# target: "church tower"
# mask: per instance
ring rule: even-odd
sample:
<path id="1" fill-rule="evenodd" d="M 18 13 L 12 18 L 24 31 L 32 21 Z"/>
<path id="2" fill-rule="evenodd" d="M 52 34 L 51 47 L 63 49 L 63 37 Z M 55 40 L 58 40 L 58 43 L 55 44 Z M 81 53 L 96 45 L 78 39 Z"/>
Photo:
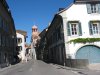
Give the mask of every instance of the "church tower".
<path id="1" fill-rule="evenodd" d="M 32 32 L 31 41 L 31 51 L 32 55 L 31 53 L 32 58 L 36 60 L 36 46 L 39 40 L 40 40 L 38 28 L 35 24 L 32 28 Z"/>
<path id="2" fill-rule="evenodd" d="M 38 28 L 35 24 L 32 28 L 32 38 L 33 46 L 36 47 L 37 41 L 40 39 L 39 34 Z"/>

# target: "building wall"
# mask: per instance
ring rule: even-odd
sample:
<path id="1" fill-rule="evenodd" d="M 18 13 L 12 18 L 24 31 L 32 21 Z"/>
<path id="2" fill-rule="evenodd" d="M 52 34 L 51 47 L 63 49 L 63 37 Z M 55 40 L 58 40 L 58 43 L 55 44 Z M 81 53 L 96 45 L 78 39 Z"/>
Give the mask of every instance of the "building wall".
<path id="1" fill-rule="evenodd" d="M 50 23 L 50 27 L 48 27 L 48 30 L 46 34 L 46 49 L 48 52 L 47 53 L 47 57 L 48 61 L 54 63 L 64 65 L 64 59 L 66 55 L 64 54 L 65 52 L 64 44 L 63 29 L 63 24 L 62 17 L 59 15 L 55 15 L 53 20 L 51 24 Z"/>
<path id="2" fill-rule="evenodd" d="M 5 7 L 2 1 L 2 0 L 0 2 L 0 66 L 3 67 L 7 66 L 14 63 L 16 60 L 15 55 L 16 57 L 16 36 L 14 22 L 10 12 L 9 12 L 7 7 Z"/>
<path id="3" fill-rule="evenodd" d="M 45 52 L 44 53 L 45 49 L 46 41 L 45 35 L 46 33 L 46 29 L 44 29 L 39 35 L 41 39 L 40 40 L 38 43 L 37 50 L 38 54 L 37 55 L 38 58 L 36 59 L 43 60 L 44 60 L 44 56 Z"/>
<path id="4" fill-rule="evenodd" d="M 25 59 L 25 51 L 26 53 L 25 44 L 25 40 L 24 35 L 23 35 L 19 33 L 17 33 L 17 42 L 19 37 L 20 38 L 23 40 L 19 43 L 18 42 L 18 47 L 22 47 L 23 48 L 19 50 L 19 57 L 21 60 L 22 61 L 26 60 Z"/>
<path id="5" fill-rule="evenodd" d="M 64 21 L 63 25 L 64 23 L 64 35 L 65 39 L 64 37 L 65 41 L 66 53 L 68 59 L 68 56 L 72 56 L 70 57 L 75 58 L 75 55 L 78 49 L 83 46 L 86 45 L 90 44 L 89 43 L 85 44 L 78 44 L 70 43 L 72 44 L 68 43 L 67 42 L 73 39 L 80 38 L 99 38 L 100 36 L 100 35 L 90 35 L 89 30 L 89 22 L 92 21 L 99 20 L 100 22 L 100 14 L 96 13 L 92 14 L 88 14 L 87 12 L 87 8 L 86 4 L 72 4 L 67 10 L 59 14 L 63 17 L 63 23 Z M 67 30 L 67 22 L 69 21 L 79 21 L 81 24 L 82 32 L 82 36 L 68 36 L 67 33 L 68 35 Z M 93 45 L 100 46 L 100 42 L 96 42 L 94 43 L 90 43 Z"/>

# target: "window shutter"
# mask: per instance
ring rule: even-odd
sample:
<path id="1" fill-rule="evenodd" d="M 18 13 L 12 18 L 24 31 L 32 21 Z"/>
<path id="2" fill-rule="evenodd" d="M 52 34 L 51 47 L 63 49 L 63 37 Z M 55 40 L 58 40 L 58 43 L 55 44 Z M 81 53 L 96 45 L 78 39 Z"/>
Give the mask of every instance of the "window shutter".
<path id="1" fill-rule="evenodd" d="M 70 36 L 71 35 L 70 30 L 70 23 L 68 21 L 67 26 L 67 35 Z"/>
<path id="2" fill-rule="evenodd" d="M 90 14 L 91 14 L 91 5 L 89 4 L 87 4 L 87 13 Z"/>
<path id="3" fill-rule="evenodd" d="M 93 35 L 92 27 L 92 23 L 90 21 L 89 24 L 89 31 L 90 35 Z"/>
<path id="4" fill-rule="evenodd" d="M 81 24 L 80 21 L 78 26 L 79 28 L 79 34 L 78 32 L 79 36 L 82 36 L 82 31 Z"/>
<path id="5" fill-rule="evenodd" d="M 98 4 L 98 13 L 100 13 L 100 4 Z"/>
<path id="6" fill-rule="evenodd" d="M 99 27 L 98 25 L 99 29 L 98 27 L 99 31 L 99 35 L 100 33 L 100 20 L 99 23 Z"/>
<path id="7" fill-rule="evenodd" d="M 0 15 L 0 28 L 2 25 L 2 19 Z"/>

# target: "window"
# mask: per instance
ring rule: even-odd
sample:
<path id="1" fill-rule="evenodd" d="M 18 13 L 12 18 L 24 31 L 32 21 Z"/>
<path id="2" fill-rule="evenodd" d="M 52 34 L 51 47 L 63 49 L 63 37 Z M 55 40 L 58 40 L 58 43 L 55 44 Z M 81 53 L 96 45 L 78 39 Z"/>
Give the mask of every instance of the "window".
<path id="1" fill-rule="evenodd" d="M 37 29 L 32 29 L 32 32 L 37 32 Z"/>
<path id="2" fill-rule="evenodd" d="M 4 19 L 3 21 L 3 28 L 6 32 L 7 30 L 7 23 Z"/>
<path id="3" fill-rule="evenodd" d="M 5 37 L 6 36 L 2 35 L 2 46 L 5 46 Z"/>
<path id="4" fill-rule="evenodd" d="M 5 34 L 3 37 L 3 46 L 5 46 Z"/>
<path id="5" fill-rule="evenodd" d="M 0 35 L 0 47 L 1 45 L 1 33 Z"/>
<path id="6" fill-rule="evenodd" d="M 17 39 L 18 44 L 22 43 L 22 39 L 20 38 Z"/>
<path id="7" fill-rule="evenodd" d="M 22 51 L 22 46 L 18 46 L 18 51 Z"/>
<path id="8" fill-rule="evenodd" d="M 76 23 L 71 23 L 70 27 L 71 25 L 70 29 L 71 27 L 71 35 L 78 35 L 78 24 Z"/>
<path id="9" fill-rule="evenodd" d="M 3 19 L 2 22 L 2 26 L 4 30 L 5 25 L 5 21 Z"/>
<path id="10" fill-rule="evenodd" d="M 93 34 L 98 34 L 98 24 L 96 23 L 91 24 L 93 25 Z"/>
<path id="11" fill-rule="evenodd" d="M 5 27 L 4 28 L 7 33 L 8 31 L 8 27 L 6 26 L 8 26 L 6 21 L 5 23 Z"/>
<path id="12" fill-rule="evenodd" d="M 100 4 L 94 4 L 96 3 L 92 4 L 87 4 L 87 10 L 88 14 L 95 13 L 100 13 Z"/>
<path id="13" fill-rule="evenodd" d="M 91 12 L 93 13 L 97 13 L 97 11 L 98 9 L 96 4 L 91 4 Z"/>
<path id="14" fill-rule="evenodd" d="M 1 51 L 0 54 L 0 59 L 1 60 L 1 57 L 2 59 L 1 55 Z M 1 61 L 0 60 L 0 63 L 1 64 L 2 61 Z M 1 49 L 0 48 L 0 50 L 1 50 Z"/>
<path id="15" fill-rule="evenodd" d="M 95 35 L 100 34 L 100 22 L 99 21 L 97 22 L 90 22 L 89 25 L 90 34 L 93 35 Z"/>
<path id="16" fill-rule="evenodd" d="M 8 37 L 7 36 L 5 42 L 6 40 L 6 45 L 8 48 L 8 43 L 9 45 L 8 41 Z"/>
<path id="17" fill-rule="evenodd" d="M 0 15 L 0 27 L 2 27 L 2 17 Z"/>
<path id="18" fill-rule="evenodd" d="M 7 33 L 9 31 L 9 27 L 7 22 L 6 29 Z"/>
<path id="19" fill-rule="evenodd" d="M 77 21 L 70 21 L 72 22 L 68 22 L 67 29 L 68 32 L 67 32 L 69 36 L 72 35 L 70 36 L 82 35 L 82 33 L 81 24 Z"/>

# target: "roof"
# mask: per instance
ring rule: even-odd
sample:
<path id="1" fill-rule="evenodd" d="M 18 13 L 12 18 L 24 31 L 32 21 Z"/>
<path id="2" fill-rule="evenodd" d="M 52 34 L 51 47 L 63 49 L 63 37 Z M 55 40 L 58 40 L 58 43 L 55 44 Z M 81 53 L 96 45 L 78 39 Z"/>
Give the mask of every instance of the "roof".
<path id="1" fill-rule="evenodd" d="M 73 4 L 81 4 L 88 3 L 99 2 L 100 4 L 100 0 L 74 0 L 73 3 L 72 3 L 64 9 L 56 13 L 59 14 L 65 11 L 70 8 Z"/>
<path id="2" fill-rule="evenodd" d="M 32 28 L 33 29 L 37 29 L 38 28 L 35 24 Z"/>
<path id="3" fill-rule="evenodd" d="M 59 14 L 65 11 L 71 7 L 74 3 L 72 3 L 64 9 L 56 13 Z"/>
<path id="4" fill-rule="evenodd" d="M 16 30 L 16 33 L 19 33 L 25 36 L 26 37 L 27 36 L 27 32 L 22 30 Z"/>
<path id="5" fill-rule="evenodd" d="M 100 0 L 74 0 L 74 3 L 87 3 L 96 2 L 100 2 Z"/>
<path id="6" fill-rule="evenodd" d="M 5 7 L 8 9 L 9 9 L 9 7 L 6 1 L 7 0 L 0 0 L 4 6 Z"/>

